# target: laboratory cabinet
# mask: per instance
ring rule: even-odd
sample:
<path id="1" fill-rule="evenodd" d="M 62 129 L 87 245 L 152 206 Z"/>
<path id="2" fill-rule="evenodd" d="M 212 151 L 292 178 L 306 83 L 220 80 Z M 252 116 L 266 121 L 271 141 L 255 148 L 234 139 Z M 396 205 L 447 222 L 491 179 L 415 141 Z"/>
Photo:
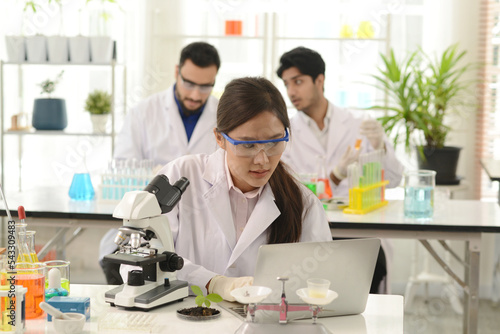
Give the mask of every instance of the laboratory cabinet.
<path id="1" fill-rule="evenodd" d="M 10 191 L 14 185 L 13 178 L 17 179 L 17 190 L 21 191 L 24 184 L 36 182 L 36 177 L 41 178 L 53 177 L 52 183 L 67 183 L 72 173 L 80 172 L 82 168 L 103 169 L 106 164 L 101 158 L 111 159 L 113 154 L 117 125 L 117 116 L 123 115 L 126 108 L 126 66 L 113 61 L 107 64 L 37 63 L 19 63 L 0 61 L 0 118 L 2 123 L 0 127 L 0 150 L 1 184 Z M 36 130 L 31 127 L 32 103 L 39 95 L 41 81 L 53 78 L 63 71 L 63 79 L 56 87 L 54 96 L 65 98 L 67 107 L 68 126 L 62 131 Z M 85 101 L 89 93 L 97 89 L 106 90 L 112 97 L 111 110 L 106 131 L 101 133 L 93 131 L 89 113 L 84 110 Z M 97 155 L 98 159 L 94 159 L 92 154 Z M 35 172 L 40 172 L 38 176 L 34 177 Z M 16 123 L 22 127 L 16 129 Z"/>

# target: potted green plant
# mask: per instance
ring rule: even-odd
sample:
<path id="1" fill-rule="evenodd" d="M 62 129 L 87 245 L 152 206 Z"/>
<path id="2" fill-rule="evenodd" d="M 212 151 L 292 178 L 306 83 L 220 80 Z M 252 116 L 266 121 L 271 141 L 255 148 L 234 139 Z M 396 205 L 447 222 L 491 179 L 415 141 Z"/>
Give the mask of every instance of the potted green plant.
<path id="1" fill-rule="evenodd" d="M 205 320 L 214 319 L 220 316 L 220 311 L 216 309 L 210 308 L 211 302 L 218 303 L 224 300 L 222 298 L 219 294 L 212 293 L 205 296 L 204 295 L 200 287 L 194 285 L 190 288 L 196 296 L 195 301 L 197 306 L 195 307 L 181 309 L 177 311 L 178 316 L 185 319 L 192 320 Z M 202 305 L 205 304 L 205 306 Z"/>
<path id="2" fill-rule="evenodd" d="M 94 132 L 100 133 L 104 133 L 106 130 L 106 126 L 112 106 L 112 99 L 111 95 L 104 91 L 99 90 L 95 90 L 89 94 L 85 102 L 85 110 L 89 112 L 90 114 Z"/>
<path id="3" fill-rule="evenodd" d="M 368 109 L 387 110 L 387 114 L 379 118 L 387 134 L 394 138 L 394 146 L 403 141 L 407 152 L 414 146 L 418 149 L 419 169 L 431 169 L 437 171 L 436 184 L 457 184 L 461 181 L 455 174 L 461 147 L 445 146 L 447 136 L 451 128 L 448 123 L 450 114 L 457 112 L 459 108 L 467 105 L 467 93 L 466 89 L 471 83 L 463 80 L 463 74 L 471 68 L 471 64 L 461 64 L 467 51 L 459 51 L 457 43 L 447 48 L 440 57 L 433 59 L 427 55 L 420 49 L 409 55 L 405 60 L 398 62 L 392 50 L 389 57 L 381 55 L 383 66 L 378 68 L 378 74 L 372 76 L 376 81 L 376 87 L 386 92 L 389 98 L 388 105 L 376 105 Z"/>
<path id="4" fill-rule="evenodd" d="M 62 70 L 54 80 L 48 79 L 40 83 L 39 85 L 42 89 L 41 94 L 47 94 L 48 98 L 41 98 L 35 99 L 34 103 L 32 123 L 33 127 L 38 130 L 62 130 L 66 128 L 67 124 L 67 117 L 65 100 L 58 98 L 52 98 L 51 94 L 54 92 L 57 85 L 60 81 L 64 72 Z"/>

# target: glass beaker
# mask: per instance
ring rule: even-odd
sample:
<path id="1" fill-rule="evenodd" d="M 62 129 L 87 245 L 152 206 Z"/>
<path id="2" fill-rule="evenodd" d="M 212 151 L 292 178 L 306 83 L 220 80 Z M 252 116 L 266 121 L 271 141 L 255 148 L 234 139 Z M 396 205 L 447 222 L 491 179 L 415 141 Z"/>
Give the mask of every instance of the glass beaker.
<path id="1" fill-rule="evenodd" d="M 47 275 L 46 278 L 45 283 L 45 287 L 47 290 L 49 284 L 48 279 L 49 274 L 48 276 L 49 271 L 53 268 L 57 268 L 60 271 L 61 275 L 61 287 L 67 290 L 69 294 L 70 288 L 70 261 L 58 260 L 50 260 L 52 261 L 47 261 L 43 262 L 46 266 Z"/>
<path id="2" fill-rule="evenodd" d="M 298 175 L 300 182 L 310 189 L 316 196 L 317 193 L 317 180 L 318 176 L 317 173 L 302 173 Z"/>
<path id="3" fill-rule="evenodd" d="M 405 217 L 425 219 L 433 217 L 434 205 L 434 193 L 436 172 L 429 170 L 408 171 L 404 176 L 405 184 L 404 213 Z"/>
<path id="4" fill-rule="evenodd" d="M 25 232 L 19 232 L 19 235 L 21 240 L 25 240 L 26 246 L 26 250 L 23 250 L 23 251 L 22 255 L 20 252 L 20 259 L 18 256 L 18 262 L 29 262 L 34 263 L 38 262 L 38 259 L 37 254 L 35 250 L 35 235 L 36 231 L 27 231 Z"/>
<path id="5" fill-rule="evenodd" d="M 94 189 L 91 182 L 90 173 L 75 173 L 73 177 L 71 185 L 69 191 L 69 195 L 71 199 L 78 200 L 92 200 L 95 194 Z"/>
<path id="6" fill-rule="evenodd" d="M 39 307 L 40 302 L 45 301 L 45 264 L 38 262 L 34 263 L 18 262 L 12 276 L 14 277 L 16 285 L 21 285 L 27 289 L 25 300 L 26 319 L 32 319 L 40 317 L 44 314 L 43 310 Z"/>

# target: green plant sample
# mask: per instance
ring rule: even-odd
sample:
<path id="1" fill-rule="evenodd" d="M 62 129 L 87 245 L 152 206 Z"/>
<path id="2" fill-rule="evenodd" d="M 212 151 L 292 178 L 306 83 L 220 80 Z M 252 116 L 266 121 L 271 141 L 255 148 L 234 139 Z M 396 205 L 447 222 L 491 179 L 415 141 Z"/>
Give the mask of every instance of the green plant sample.
<path id="1" fill-rule="evenodd" d="M 220 295 L 213 293 L 209 294 L 206 296 L 204 296 L 202 291 L 201 288 L 195 285 L 191 285 L 191 289 L 196 296 L 195 301 L 196 304 L 201 307 L 202 307 L 204 303 L 206 307 L 210 307 L 211 306 L 211 302 L 218 303 L 224 300 L 222 298 Z"/>

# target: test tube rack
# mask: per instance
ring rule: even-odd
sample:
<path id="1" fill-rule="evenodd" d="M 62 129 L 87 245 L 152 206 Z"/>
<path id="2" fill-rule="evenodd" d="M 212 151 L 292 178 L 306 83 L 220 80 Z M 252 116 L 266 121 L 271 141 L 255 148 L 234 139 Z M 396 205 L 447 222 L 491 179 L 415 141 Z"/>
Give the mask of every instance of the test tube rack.
<path id="1" fill-rule="evenodd" d="M 384 171 L 382 167 L 383 150 L 378 150 L 372 152 L 363 154 L 359 156 L 359 162 L 352 164 L 348 166 L 349 196 L 349 206 L 343 210 L 344 213 L 351 214 L 365 214 L 388 204 L 388 202 L 385 198 L 385 188 L 390 181 L 384 179 Z"/>
<path id="2" fill-rule="evenodd" d="M 119 202 L 123 197 L 126 192 L 137 190 L 143 190 L 145 186 L 149 183 L 153 176 L 148 174 L 125 174 L 103 173 L 101 176 L 101 183 L 98 188 L 98 200 L 101 202 L 113 203 L 114 204 Z"/>

